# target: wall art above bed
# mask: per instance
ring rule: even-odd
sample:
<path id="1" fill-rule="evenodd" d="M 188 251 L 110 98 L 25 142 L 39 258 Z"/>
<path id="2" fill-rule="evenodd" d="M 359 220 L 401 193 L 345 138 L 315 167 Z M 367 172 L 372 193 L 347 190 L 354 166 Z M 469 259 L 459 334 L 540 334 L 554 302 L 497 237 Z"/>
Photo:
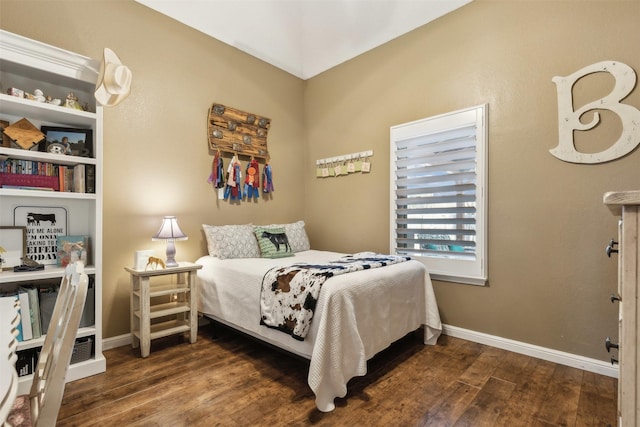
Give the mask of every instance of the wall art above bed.
<path id="1" fill-rule="evenodd" d="M 235 109 L 215 102 L 208 112 L 208 141 L 210 150 L 217 152 L 223 152 L 259 158 L 268 159 L 267 137 L 270 126 L 271 120 L 265 117 Z"/>

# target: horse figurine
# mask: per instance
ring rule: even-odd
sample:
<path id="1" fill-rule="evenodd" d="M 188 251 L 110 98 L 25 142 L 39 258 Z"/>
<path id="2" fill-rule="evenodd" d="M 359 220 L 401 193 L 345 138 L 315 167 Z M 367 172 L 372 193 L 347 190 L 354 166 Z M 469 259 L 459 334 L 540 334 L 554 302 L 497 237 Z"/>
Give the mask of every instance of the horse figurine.
<path id="1" fill-rule="evenodd" d="M 163 269 L 167 268 L 163 260 L 162 262 L 162 259 L 155 257 L 151 256 L 148 258 L 148 262 L 145 268 L 146 271 L 149 267 L 153 267 L 154 270 L 158 268 L 160 265 Z"/>

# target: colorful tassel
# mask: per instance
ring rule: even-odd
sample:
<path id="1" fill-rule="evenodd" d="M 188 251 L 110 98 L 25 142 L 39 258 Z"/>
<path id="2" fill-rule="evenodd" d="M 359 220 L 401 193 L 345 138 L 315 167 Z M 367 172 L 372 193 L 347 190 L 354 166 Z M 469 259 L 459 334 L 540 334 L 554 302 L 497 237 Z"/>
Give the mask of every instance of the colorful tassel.
<path id="1" fill-rule="evenodd" d="M 231 161 L 227 170 L 226 181 L 226 185 L 224 193 L 224 199 L 238 200 L 242 200 L 241 173 L 240 164 L 237 160 L 235 155 Z"/>
<path id="2" fill-rule="evenodd" d="M 249 200 L 253 198 L 258 199 L 259 197 L 259 190 L 260 186 L 259 181 L 259 165 L 256 159 L 252 158 L 250 162 L 247 165 L 246 173 L 245 177 L 244 196 L 248 198 Z"/>
<path id="3" fill-rule="evenodd" d="M 234 173 L 235 185 L 233 189 L 232 190 L 232 201 L 234 198 L 234 189 L 236 190 L 235 193 L 235 199 L 239 200 L 243 197 L 242 193 L 241 174 L 241 166 L 239 162 L 234 163 Z"/>
<path id="4" fill-rule="evenodd" d="M 207 181 L 208 183 L 213 184 L 213 188 L 223 188 L 224 186 L 223 164 L 223 160 L 220 156 L 220 152 L 217 152 L 213 159 L 212 166 L 212 171 Z"/>
<path id="5" fill-rule="evenodd" d="M 274 191 L 273 181 L 272 176 L 272 170 L 270 164 L 267 163 L 264 168 L 263 171 L 263 177 L 262 175 L 263 183 L 263 192 L 266 193 L 270 193 Z"/>

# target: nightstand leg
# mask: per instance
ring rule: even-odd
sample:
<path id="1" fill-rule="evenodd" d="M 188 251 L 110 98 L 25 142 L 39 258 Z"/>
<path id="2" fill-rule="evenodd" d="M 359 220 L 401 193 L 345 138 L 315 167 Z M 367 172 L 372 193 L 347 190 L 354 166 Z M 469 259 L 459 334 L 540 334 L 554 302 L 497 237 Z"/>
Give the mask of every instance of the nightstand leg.
<path id="1" fill-rule="evenodd" d="M 197 338 L 198 326 L 198 320 L 197 313 L 198 309 L 197 304 L 196 275 L 195 271 L 188 271 L 189 290 L 189 299 L 190 309 L 189 313 L 190 323 L 190 343 L 195 343 Z"/>
<path id="2" fill-rule="evenodd" d="M 135 311 L 140 310 L 140 298 L 135 294 L 139 291 L 140 283 L 139 277 L 131 275 L 130 281 L 131 285 L 130 300 L 130 325 L 132 344 L 132 348 L 138 348 L 140 343 L 138 336 L 140 329 L 140 322 L 139 318 L 135 315 Z"/>
<path id="3" fill-rule="evenodd" d="M 150 344 L 151 340 L 150 335 L 150 299 L 149 290 L 150 282 L 149 277 L 140 277 L 140 337 L 141 357 L 148 357 L 150 352 Z"/>

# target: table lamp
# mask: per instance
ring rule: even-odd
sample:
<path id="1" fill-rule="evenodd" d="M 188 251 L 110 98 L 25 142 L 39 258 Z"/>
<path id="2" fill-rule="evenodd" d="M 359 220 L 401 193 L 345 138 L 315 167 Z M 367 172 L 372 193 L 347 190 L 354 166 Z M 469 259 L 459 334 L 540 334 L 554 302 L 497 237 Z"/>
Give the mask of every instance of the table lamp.
<path id="1" fill-rule="evenodd" d="M 175 240 L 187 240 L 188 238 L 179 227 L 175 216 L 165 216 L 161 226 L 157 233 L 153 236 L 152 240 L 167 240 L 166 256 L 167 258 L 166 263 L 166 267 L 177 267 L 178 264 L 175 260 L 176 249 L 174 244 Z"/>

